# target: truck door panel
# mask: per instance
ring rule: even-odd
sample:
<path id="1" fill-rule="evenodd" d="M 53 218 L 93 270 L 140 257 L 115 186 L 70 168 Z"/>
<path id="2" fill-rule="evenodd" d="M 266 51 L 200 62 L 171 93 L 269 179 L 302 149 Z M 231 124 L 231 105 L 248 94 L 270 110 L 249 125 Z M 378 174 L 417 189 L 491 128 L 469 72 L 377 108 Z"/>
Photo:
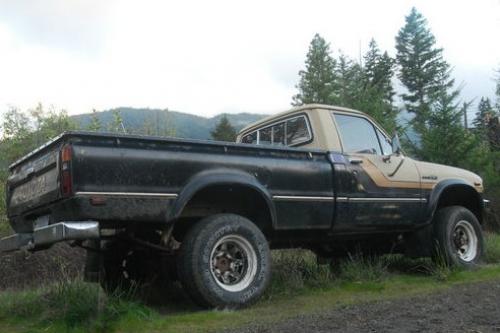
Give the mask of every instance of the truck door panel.
<path id="1" fill-rule="evenodd" d="M 384 147 L 387 151 L 387 145 L 381 145 L 379 138 L 382 134 L 367 118 L 350 115 L 336 114 L 334 116 L 342 142 L 344 151 L 341 158 L 337 156 L 338 163 L 334 163 L 337 181 L 337 207 L 338 215 L 333 229 L 348 231 L 399 227 L 403 229 L 408 228 L 418 221 L 422 203 L 419 174 L 414 162 L 410 159 L 405 159 L 403 155 L 384 154 Z M 340 205 L 344 206 L 344 212 L 340 214 Z M 381 139 L 386 140 L 385 136 Z"/>

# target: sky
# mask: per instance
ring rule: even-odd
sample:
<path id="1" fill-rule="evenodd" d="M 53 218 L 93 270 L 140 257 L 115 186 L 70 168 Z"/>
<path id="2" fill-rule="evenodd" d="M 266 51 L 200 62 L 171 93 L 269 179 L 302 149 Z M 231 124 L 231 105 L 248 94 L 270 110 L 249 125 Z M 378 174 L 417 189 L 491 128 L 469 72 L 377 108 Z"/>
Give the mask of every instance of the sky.
<path id="1" fill-rule="evenodd" d="M 439 47 L 443 47 L 446 60 L 454 67 L 454 76 L 462 89 L 462 97 L 468 100 L 494 95 L 494 70 L 500 67 L 500 0 L 453 1 L 449 0 L 371 0 L 237 1 L 214 1 L 42 0 L 0 0 L 0 114 L 12 106 L 27 109 L 40 103 L 77 114 L 123 106 L 169 109 L 205 116 L 236 112 L 272 113 L 288 109 L 299 78 L 298 73 L 303 67 L 309 43 L 316 32 L 330 42 L 334 57 L 341 51 L 356 59 L 366 51 L 369 40 L 374 37 L 381 49 L 394 55 L 395 36 L 404 23 L 404 19 L 413 5 L 426 17 Z"/>

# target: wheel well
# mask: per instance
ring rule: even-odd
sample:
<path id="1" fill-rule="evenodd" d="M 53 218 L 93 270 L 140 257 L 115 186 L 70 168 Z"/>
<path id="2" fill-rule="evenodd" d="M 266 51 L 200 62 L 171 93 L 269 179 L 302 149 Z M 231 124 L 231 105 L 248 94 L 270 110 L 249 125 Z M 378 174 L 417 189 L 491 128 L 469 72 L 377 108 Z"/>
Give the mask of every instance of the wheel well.
<path id="1" fill-rule="evenodd" d="M 482 210 L 480 201 L 480 197 L 476 190 L 470 187 L 461 185 L 447 187 L 441 194 L 436 208 L 436 211 L 443 207 L 454 206 L 460 206 L 464 207 L 468 209 L 477 217 L 478 221 L 482 224 Z"/>
<path id="2" fill-rule="evenodd" d="M 174 231 L 174 237 L 180 241 L 189 228 L 195 223 L 201 219 L 208 216 L 221 213 L 231 213 L 240 215 L 247 218 L 259 227 L 266 236 L 272 231 L 272 216 L 270 208 L 263 195 L 256 190 L 248 186 L 236 184 L 235 185 L 225 184 L 223 185 L 214 185 L 206 187 L 197 192 L 188 202 L 183 209 L 181 214 L 175 222 Z"/>

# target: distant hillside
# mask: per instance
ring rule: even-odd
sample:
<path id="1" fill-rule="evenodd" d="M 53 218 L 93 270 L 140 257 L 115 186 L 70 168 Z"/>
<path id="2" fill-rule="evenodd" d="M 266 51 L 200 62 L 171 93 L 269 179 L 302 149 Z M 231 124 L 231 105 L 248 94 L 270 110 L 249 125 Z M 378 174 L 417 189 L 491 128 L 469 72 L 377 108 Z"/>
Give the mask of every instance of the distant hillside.
<path id="1" fill-rule="evenodd" d="M 146 133 L 162 135 L 173 133 L 175 137 L 198 139 L 210 139 L 210 131 L 212 131 L 222 115 L 218 115 L 214 117 L 208 118 L 175 111 L 171 111 L 156 109 L 143 109 L 124 107 L 100 112 L 97 115 L 104 131 L 113 123 L 113 111 L 116 110 L 120 111 L 126 131 L 133 133 Z M 238 114 L 226 114 L 230 122 L 238 131 L 245 126 L 266 116 L 261 114 L 240 113 Z M 89 126 L 91 119 L 91 113 L 72 116 L 80 128 L 84 129 Z"/>

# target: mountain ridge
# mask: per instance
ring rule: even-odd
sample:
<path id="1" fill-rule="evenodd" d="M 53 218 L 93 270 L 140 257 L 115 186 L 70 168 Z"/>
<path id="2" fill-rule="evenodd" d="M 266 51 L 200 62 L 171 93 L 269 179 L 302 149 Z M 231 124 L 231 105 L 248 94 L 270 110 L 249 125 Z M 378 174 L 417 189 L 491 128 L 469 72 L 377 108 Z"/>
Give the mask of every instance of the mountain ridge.
<path id="1" fill-rule="evenodd" d="M 237 131 L 249 124 L 268 116 L 263 114 L 242 113 L 230 114 L 225 113 L 210 117 L 206 117 L 165 109 L 138 108 L 128 107 L 119 107 L 111 109 L 97 112 L 95 114 L 101 125 L 101 130 L 104 131 L 110 128 L 114 121 L 114 114 L 117 110 L 122 118 L 124 127 L 127 132 L 134 133 L 141 133 L 145 134 L 173 136 L 181 138 L 202 139 L 211 139 L 210 133 L 215 127 L 220 118 L 225 115 Z M 89 127 L 94 113 L 86 113 L 70 116 L 76 123 L 78 127 L 84 129 Z"/>

